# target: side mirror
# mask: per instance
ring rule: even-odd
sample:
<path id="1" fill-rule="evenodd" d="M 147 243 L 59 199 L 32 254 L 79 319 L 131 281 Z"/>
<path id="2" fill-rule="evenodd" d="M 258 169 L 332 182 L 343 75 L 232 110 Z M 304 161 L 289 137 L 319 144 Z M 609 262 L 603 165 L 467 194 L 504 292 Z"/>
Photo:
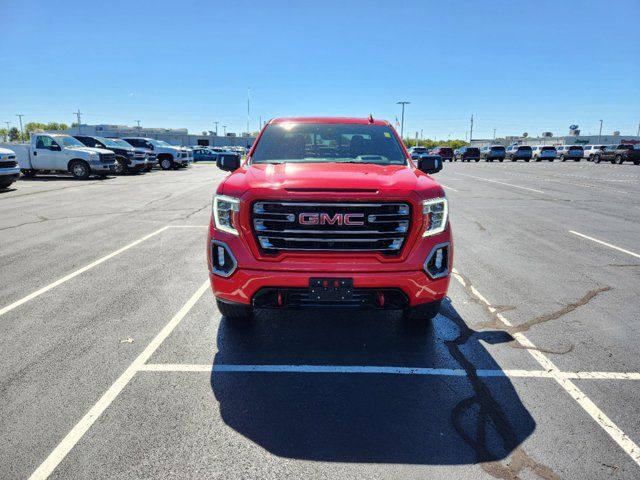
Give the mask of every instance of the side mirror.
<path id="1" fill-rule="evenodd" d="M 50 147 L 50 150 L 53 151 L 61 151 L 61 147 L 60 146 L 56 144 L 52 144 Z"/>
<path id="2" fill-rule="evenodd" d="M 419 157 L 417 162 L 419 170 L 427 174 L 434 174 L 442 170 L 443 164 L 441 156 L 437 155 L 423 155 Z"/>
<path id="3" fill-rule="evenodd" d="M 237 156 L 226 155 L 222 155 L 217 157 L 216 163 L 218 168 L 222 170 L 231 172 L 237 170 L 240 166 L 240 158 Z"/>

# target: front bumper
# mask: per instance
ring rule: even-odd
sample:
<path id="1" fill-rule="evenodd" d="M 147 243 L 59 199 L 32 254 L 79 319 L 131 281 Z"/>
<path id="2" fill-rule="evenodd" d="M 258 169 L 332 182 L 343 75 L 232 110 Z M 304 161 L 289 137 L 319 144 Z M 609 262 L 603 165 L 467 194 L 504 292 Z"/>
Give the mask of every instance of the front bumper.
<path id="1" fill-rule="evenodd" d="M 17 167 L 1 168 L 0 169 L 0 178 L 4 179 L 5 178 L 9 176 L 15 176 L 15 178 L 19 177 L 21 172 L 19 166 L 15 166 Z"/>
<path id="2" fill-rule="evenodd" d="M 115 172 L 115 162 L 111 163 L 93 162 L 89 162 L 90 168 L 92 172 L 96 173 Z"/>

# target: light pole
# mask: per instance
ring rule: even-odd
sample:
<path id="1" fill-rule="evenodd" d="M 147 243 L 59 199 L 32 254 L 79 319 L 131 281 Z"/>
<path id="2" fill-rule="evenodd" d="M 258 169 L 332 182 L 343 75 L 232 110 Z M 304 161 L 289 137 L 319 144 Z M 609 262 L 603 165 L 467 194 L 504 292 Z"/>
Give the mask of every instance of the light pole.
<path id="1" fill-rule="evenodd" d="M 496 130 L 494 127 L 493 132 L 493 139 L 495 142 L 496 134 Z"/>
<path id="2" fill-rule="evenodd" d="M 421 129 L 420 132 L 420 139 L 422 143 L 423 140 L 423 129 Z"/>
<path id="3" fill-rule="evenodd" d="M 223 125 L 223 134 L 226 138 L 226 130 L 227 126 L 225 125 Z"/>
<path id="4" fill-rule="evenodd" d="M 598 140 L 599 145 L 601 141 L 601 137 L 603 122 L 603 120 L 599 120 L 600 124 L 599 131 Z"/>
<path id="5" fill-rule="evenodd" d="M 79 109 L 78 110 L 77 112 L 74 112 L 77 117 L 78 122 L 78 134 L 81 134 L 81 113 Z"/>
<path id="6" fill-rule="evenodd" d="M 217 138 L 218 134 L 218 127 L 219 121 L 215 121 L 213 122 L 215 126 L 215 135 Z"/>
<path id="7" fill-rule="evenodd" d="M 24 141 L 23 127 L 22 120 L 23 114 L 18 114 L 15 116 L 19 117 L 20 123 L 21 141 L 25 142 Z"/>
<path id="8" fill-rule="evenodd" d="M 136 120 L 137 124 L 138 134 L 139 137 L 141 135 L 141 131 L 140 120 Z"/>
<path id="9" fill-rule="evenodd" d="M 410 102 L 406 101 L 399 101 L 396 103 L 402 105 L 401 125 L 401 137 L 403 140 L 404 141 L 403 133 L 404 121 L 404 116 L 405 106 L 406 104 L 410 104 Z"/>

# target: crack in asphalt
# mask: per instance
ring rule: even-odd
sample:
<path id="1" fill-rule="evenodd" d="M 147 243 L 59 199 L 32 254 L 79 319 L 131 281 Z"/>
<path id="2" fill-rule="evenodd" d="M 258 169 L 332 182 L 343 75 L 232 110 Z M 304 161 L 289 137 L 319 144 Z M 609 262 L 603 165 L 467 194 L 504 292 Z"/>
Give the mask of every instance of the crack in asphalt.
<path id="1" fill-rule="evenodd" d="M 192 216 L 198 213 L 211 205 L 208 203 L 207 202 L 204 206 L 192 211 L 192 212 L 188 214 L 183 218 L 184 220 L 188 219 Z"/>
<path id="2" fill-rule="evenodd" d="M 20 227 L 22 226 L 41 223 L 44 222 L 51 220 L 51 219 L 38 215 L 37 214 L 38 220 L 34 221 L 26 222 L 24 222 L 20 224 L 0 228 L 0 231 L 2 231 Z"/>
<path id="3" fill-rule="evenodd" d="M 526 468 L 534 472 L 545 480 L 555 480 L 560 478 L 548 467 L 534 460 L 520 447 L 518 437 L 509 421 L 507 414 L 495 399 L 488 385 L 483 382 L 477 374 L 477 368 L 464 354 L 461 349 L 474 334 L 485 336 L 503 332 L 478 332 L 470 328 L 457 313 L 450 314 L 441 310 L 440 314 L 456 325 L 460 333 L 456 339 L 444 341 L 449 353 L 465 372 L 474 392 L 473 396 L 462 400 L 454 406 L 451 412 L 451 421 L 457 433 L 475 452 L 477 461 L 481 463 L 481 468 L 487 473 L 498 479 L 519 479 L 518 475 Z M 511 452 L 511 460 L 506 466 L 498 461 L 499 455 L 491 451 L 487 437 L 488 431 L 491 426 L 500 438 L 504 451 Z M 475 416 L 475 437 L 465 429 L 463 422 L 467 412 Z"/>
<path id="4" fill-rule="evenodd" d="M 511 456 L 511 460 L 505 465 L 499 462 L 490 462 L 480 465 L 484 471 L 495 478 L 507 480 L 517 480 L 521 478 L 520 475 L 526 468 L 545 480 L 558 480 L 561 478 L 548 467 L 534 460 L 519 446 Z"/>

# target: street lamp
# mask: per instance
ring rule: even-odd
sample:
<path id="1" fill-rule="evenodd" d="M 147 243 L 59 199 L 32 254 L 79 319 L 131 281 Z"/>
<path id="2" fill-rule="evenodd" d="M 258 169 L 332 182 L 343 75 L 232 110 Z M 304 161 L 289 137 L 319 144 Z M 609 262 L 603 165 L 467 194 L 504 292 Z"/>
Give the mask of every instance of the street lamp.
<path id="1" fill-rule="evenodd" d="M 401 137 L 403 140 L 404 141 L 403 133 L 404 121 L 404 116 L 405 106 L 406 104 L 410 104 L 410 102 L 406 101 L 399 101 L 396 103 L 402 105 L 401 127 Z"/>
<path id="2" fill-rule="evenodd" d="M 601 137 L 603 122 L 603 120 L 599 120 L 600 124 L 599 131 L 598 140 L 599 145 L 601 141 Z"/>

